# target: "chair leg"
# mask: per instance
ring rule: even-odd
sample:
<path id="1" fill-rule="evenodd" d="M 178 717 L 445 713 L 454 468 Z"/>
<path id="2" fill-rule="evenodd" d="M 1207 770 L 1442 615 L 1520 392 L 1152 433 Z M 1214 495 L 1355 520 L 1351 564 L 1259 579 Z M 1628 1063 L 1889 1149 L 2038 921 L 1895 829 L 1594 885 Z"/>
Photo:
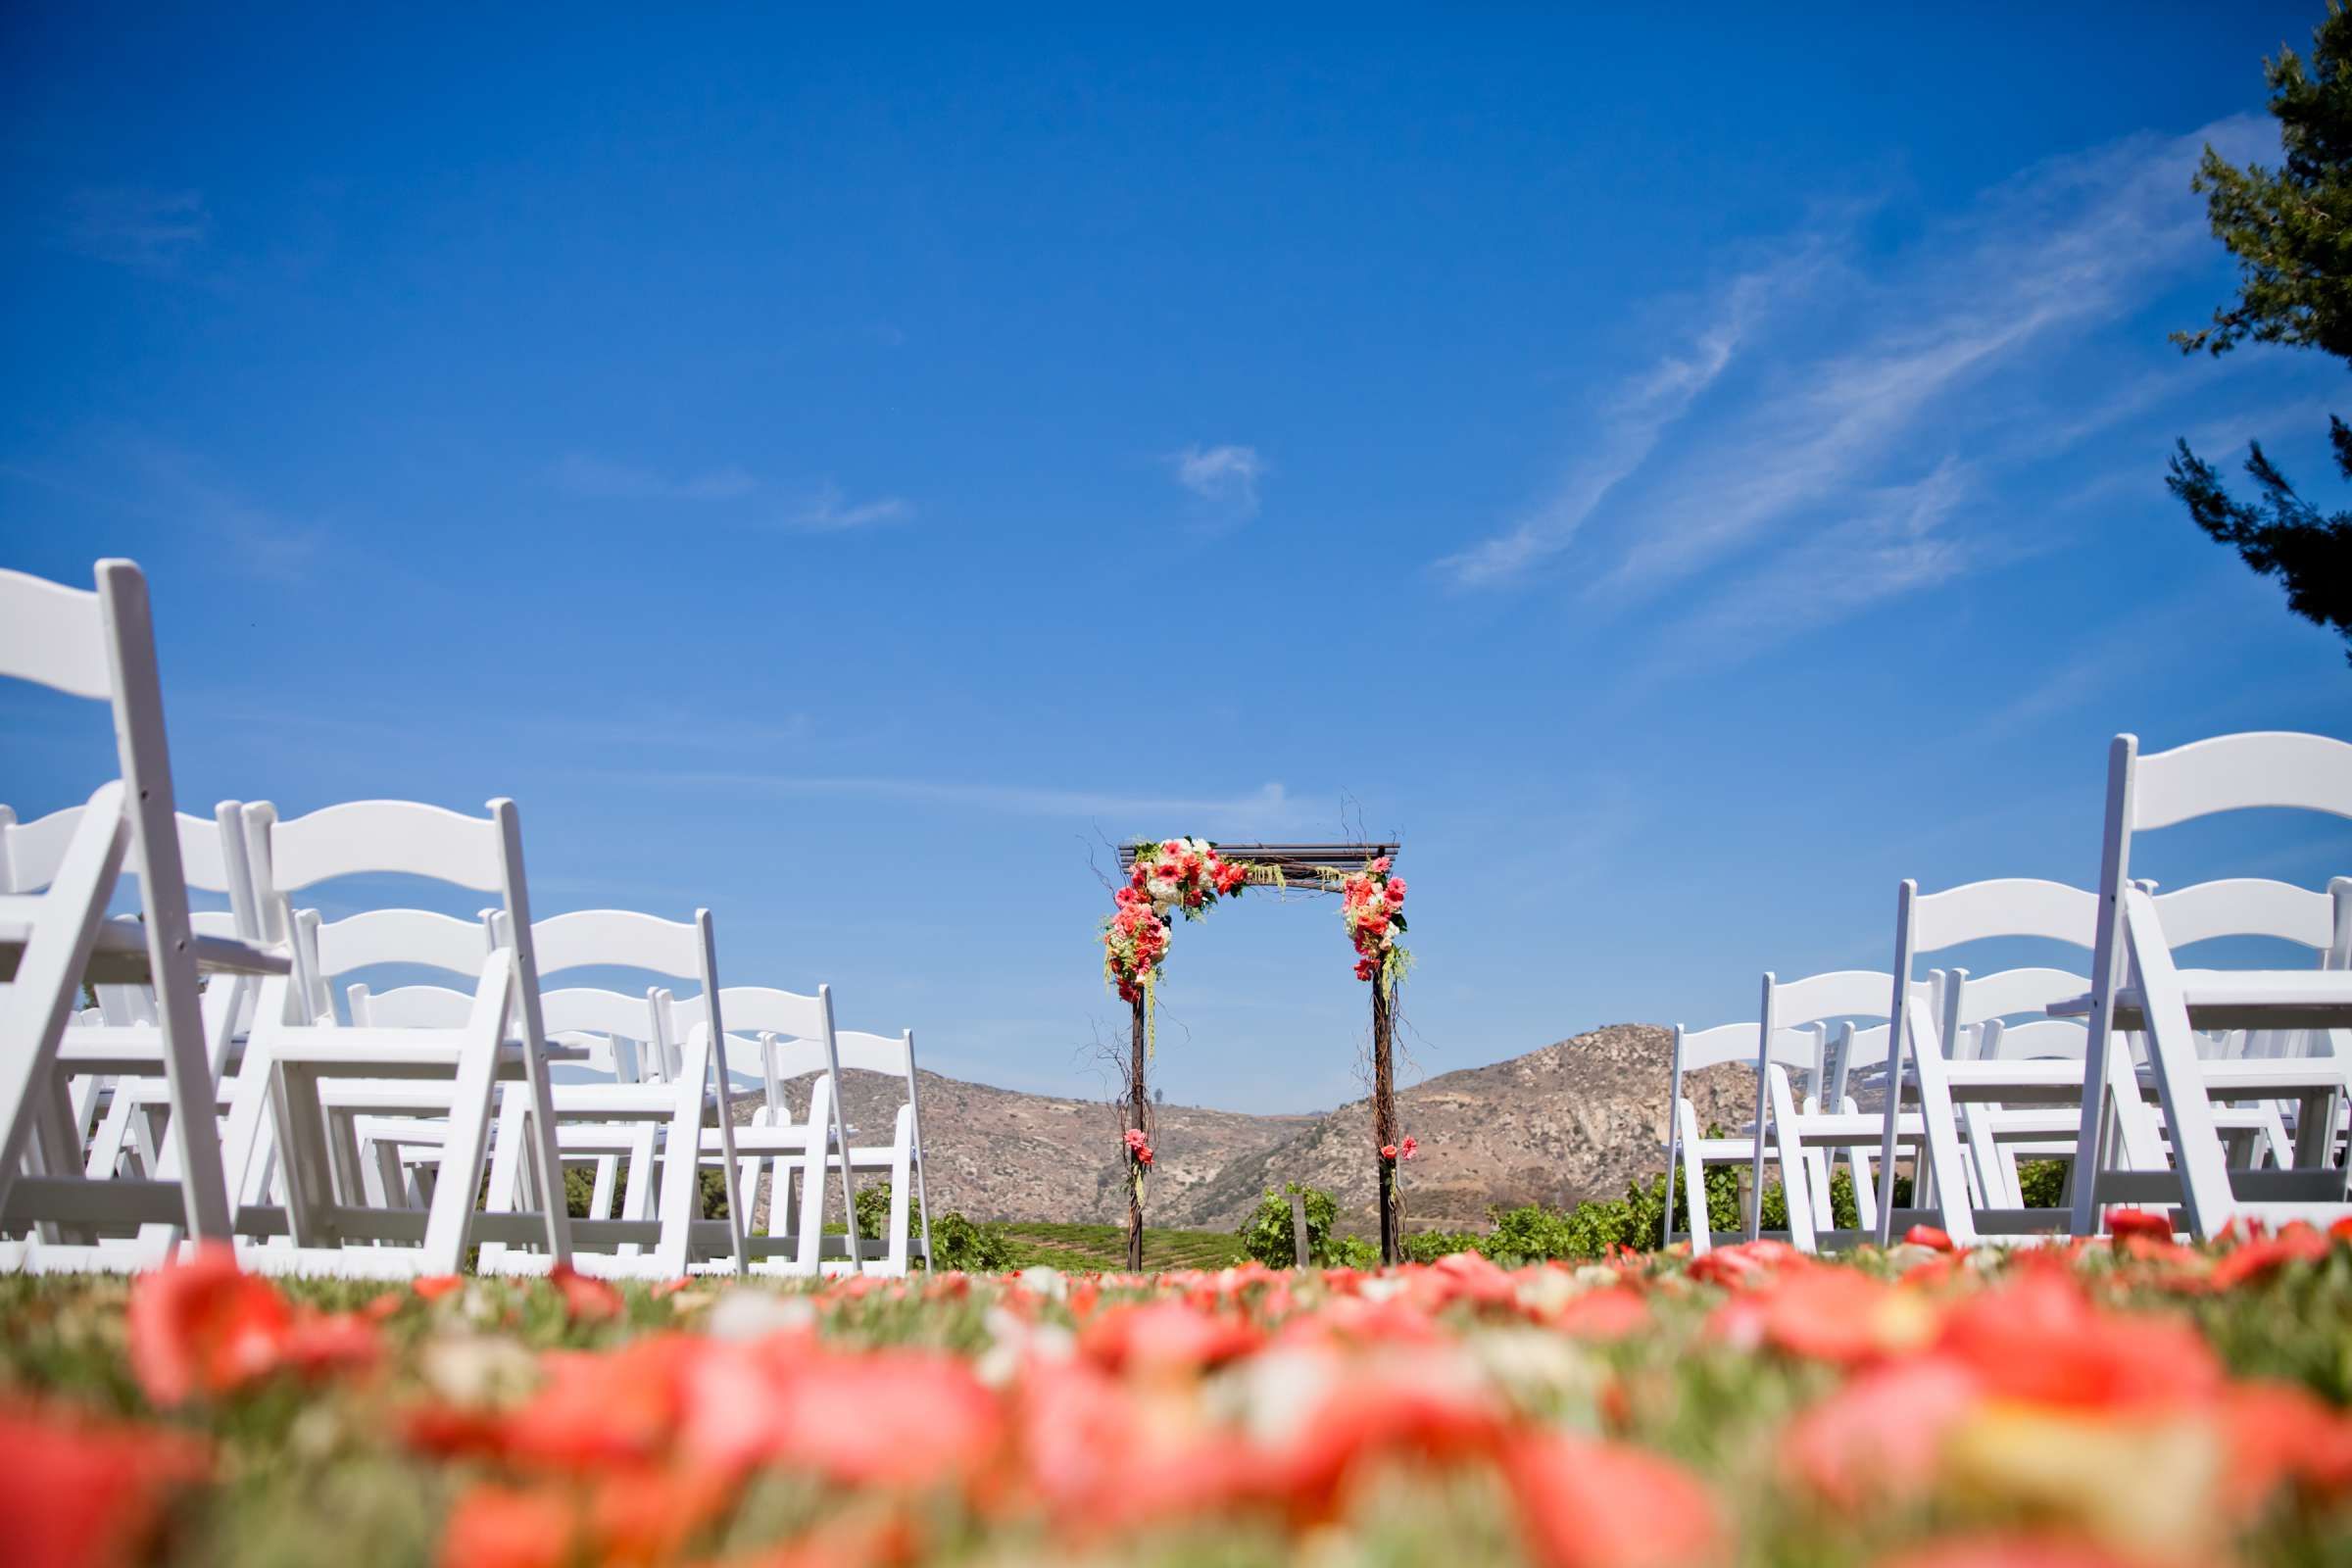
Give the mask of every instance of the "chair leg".
<path id="1" fill-rule="evenodd" d="M 522 1210 L 528 1200 L 522 1190 L 524 1135 L 522 1123 L 526 1103 L 521 1096 L 507 1095 L 500 1097 L 489 1159 L 489 1172 L 483 1206 L 485 1212 L 510 1213 Z M 478 1250 L 478 1266 L 486 1273 L 501 1267 L 509 1247 L 498 1241 L 485 1241 Z"/>
<path id="2" fill-rule="evenodd" d="M 1767 1088 L 1788 1224 L 1790 1244 L 1805 1253 L 1817 1252 L 1818 1243 L 1812 1212 L 1810 1183 L 1805 1165 L 1791 1087 L 1785 1067 L 1775 1062 L 1767 1070 Z M 1755 1195 L 1759 1218 L 1751 1233 L 1760 1227 L 1761 1191 Z M 1759 1141 L 1765 1128 L 1758 1126 Z"/>
<path id="3" fill-rule="evenodd" d="M 1710 1216 L 1708 1211 L 1703 1165 L 1696 1154 L 1697 1135 L 1694 1106 L 1688 1099 L 1678 1101 L 1675 1110 L 1683 1152 L 1682 1174 L 1689 1231 L 1692 1256 L 1703 1255 L 1711 1250 Z"/>
<path id="4" fill-rule="evenodd" d="M 424 1244 L 416 1264 L 426 1275 L 460 1272 L 472 1233 L 476 1203 L 486 1170 L 488 1134 L 498 1057 L 514 984 L 512 950 L 503 949 L 491 954 L 466 1030 L 451 1097 L 451 1108 Z"/>

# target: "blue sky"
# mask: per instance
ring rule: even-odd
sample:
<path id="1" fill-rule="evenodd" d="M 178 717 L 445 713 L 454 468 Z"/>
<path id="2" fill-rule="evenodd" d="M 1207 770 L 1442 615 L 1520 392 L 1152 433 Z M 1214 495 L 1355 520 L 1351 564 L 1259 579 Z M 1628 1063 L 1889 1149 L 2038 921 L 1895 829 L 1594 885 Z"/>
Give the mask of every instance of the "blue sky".
<path id="1" fill-rule="evenodd" d="M 2163 333 L 2202 322 L 2230 277 L 2185 181 L 2200 144 L 2266 156 L 2259 57 L 2307 38 L 2319 7 L 2240 5 L 2074 15 L 1697 14 L 1673 30 L 1616 14 L 1197 13 L 1147 27 L 1071 13 L 978 30 L 965 13 L 621 20 L 567 12 L 357 24 L 299 10 L 95 23 L 82 8 L 11 6 L 0 41 L 0 561 L 76 582 L 102 553 L 137 558 L 154 581 L 181 799 L 519 801 L 539 907 L 714 908 L 729 980 L 834 988 L 845 1023 L 915 1030 L 929 1064 L 1012 1087 L 1093 1092 L 1090 1038 L 1124 1027 L 1093 948 L 1106 841 L 1142 834 L 1403 838 L 1416 955 L 1405 1044 L 1422 1073 L 1503 1058 L 1602 1022 L 1752 1017 L 1757 974 L 1886 963 L 1896 879 L 2094 878 L 2106 738 L 2129 727 L 2153 747 L 2244 727 L 2346 731 L 2343 649 L 2191 527 L 2160 484 L 2176 435 L 2224 460 L 2255 435 L 2318 495 L 2339 365 L 2270 350 L 2186 362 Z M 1172 1099 L 1253 1109 L 1308 1109 L 1351 1096 L 1365 1008 L 1334 905 L 1250 899 L 1177 934 L 1156 1073 Z M 4 798 L 26 816 L 79 799 L 110 769 L 101 720 L 9 691 Z M 2318 885 L 2352 862 L 2342 832 L 2254 815 L 2142 858 L 2172 885 L 2227 868 Z"/>

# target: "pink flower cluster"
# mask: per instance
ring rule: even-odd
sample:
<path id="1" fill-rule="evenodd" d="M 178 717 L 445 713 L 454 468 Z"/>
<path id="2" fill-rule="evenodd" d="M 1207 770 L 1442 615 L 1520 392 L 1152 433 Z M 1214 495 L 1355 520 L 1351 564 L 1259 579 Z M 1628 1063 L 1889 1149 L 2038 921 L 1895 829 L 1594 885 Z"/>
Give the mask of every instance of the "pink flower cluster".
<path id="1" fill-rule="evenodd" d="M 1357 957 L 1354 973 L 1359 980 L 1371 980 L 1401 960 L 1402 952 L 1396 939 L 1407 928 L 1402 908 L 1406 891 L 1405 881 L 1389 875 L 1392 862 L 1386 856 L 1371 860 L 1364 870 L 1343 880 L 1343 916 Z"/>
<path id="2" fill-rule="evenodd" d="M 1417 1139 L 1407 1134 L 1399 1144 L 1383 1145 L 1380 1152 L 1383 1158 L 1388 1160 L 1406 1161 L 1412 1159 L 1418 1149 Z"/>
<path id="3" fill-rule="evenodd" d="M 1153 1163 L 1153 1152 L 1149 1144 L 1145 1132 L 1139 1128 L 1129 1128 L 1125 1134 L 1125 1142 L 1131 1161 L 1138 1166 L 1148 1167 Z"/>
<path id="4" fill-rule="evenodd" d="M 1187 918 L 1199 918 L 1221 898 L 1236 895 L 1248 882 L 1250 871 L 1246 863 L 1224 859 L 1211 845 L 1198 838 L 1176 838 L 1137 846 L 1128 885 L 1114 890 L 1114 911 L 1103 927 L 1106 981 L 1122 1000 L 1133 1003 L 1143 996 L 1148 980 L 1165 959 L 1172 916 L 1179 911 Z"/>

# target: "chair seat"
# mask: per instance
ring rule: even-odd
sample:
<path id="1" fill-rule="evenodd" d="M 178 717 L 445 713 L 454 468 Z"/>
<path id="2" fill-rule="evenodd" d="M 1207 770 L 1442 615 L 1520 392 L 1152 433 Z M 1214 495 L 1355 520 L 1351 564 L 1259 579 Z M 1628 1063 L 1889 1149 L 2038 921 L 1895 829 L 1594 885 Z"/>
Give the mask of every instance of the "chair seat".
<path id="1" fill-rule="evenodd" d="M 666 1120 L 679 1113 L 679 1086 L 666 1083 L 609 1083 L 552 1085 L 554 1109 L 561 1116 L 590 1115 L 619 1119 Z M 703 1097 L 706 1117 L 714 1110 L 715 1101 L 707 1091 Z"/>
<path id="2" fill-rule="evenodd" d="M 1875 1144 L 1884 1136 L 1885 1118 L 1882 1112 L 1810 1112 L 1797 1115 L 1792 1132 L 1803 1145 L 1842 1147 Z M 1913 1111 L 1897 1114 L 1897 1140 L 1915 1140 L 1922 1136 L 1925 1124 L 1921 1116 Z"/>
<path id="3" fill-rule="evenodd" d="M 2352 970 L 2217 970 L 2181 969 L 2178 976 L 2192 1027 L 2200 1029 L 2291 1029 L 2352 1027 Z M 2137 987 L 2117 991 L 2115 1024 L 2120 1029 L 2136 1031 L 2145 1029 L 2144 1011 Z M 2092 1002 L 2087 993 L 2049 1005 L 2050 1016 L 2086 1017 Z"/>
<path id="4" fill-rule="evenodd" d="M 101 921 L 84 977 L 92 984 L 148 984 L 152 979 L 147 950 L 147 929 L 144 923 L 124 916 Z M 200 972 L 263 975 L 289 973 L 291 960 L 286 954 L 234 939 L 216 936 L 191 935 L 190 947 Z M 12 980 L 34 924 L 34 910 L 43 901 L 38 895 L 0 896 L 0 980 Z"/>
<path id="5" fill-rule="evenodd" d="M 326 1076 L 392 1079 L 413 1078 L 451 1078 L 463 1053 L 462 1037 L 454 1031 L 404 1029 L 344 1028 L 331 1030 L 304 1031 L 278 1044 L 274 1055 L 279 1064 L 303 1068 Z M 524 1043 L 510 1039 L 500 1046 L 496 1077 L 512 1081 L 523 1077 Z M 544 1058 L 551 1063 L 576 1062 L 586 1057 L 585 1048 L 549 1046 Z"/>
<path id="6" fill-rule="evenodd" d="M 166 1070 L 161 1029 L 155 1024 L 136 1025 L 79 1025 L 63 1032 L 57 1059 L 70 1074 L 161 1077 Z M 243 1053 L 241 1041 L 230 1048 L 225 1076 L 233 1078 L 240 1069 Z"/>

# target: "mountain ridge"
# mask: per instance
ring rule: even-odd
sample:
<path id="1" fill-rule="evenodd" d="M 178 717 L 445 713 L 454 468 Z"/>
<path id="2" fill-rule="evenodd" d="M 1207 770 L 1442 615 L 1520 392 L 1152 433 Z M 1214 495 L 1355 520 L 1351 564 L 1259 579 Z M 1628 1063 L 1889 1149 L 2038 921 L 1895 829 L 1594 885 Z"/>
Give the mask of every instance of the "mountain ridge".
<path id="1" fill-rule="evenodd" d="M 1629 1181 L 1661 1171 L 1673 1032 L 1655 1025 L 1613 1023 L 1495 1063 L 1448 1070 L 1397 1091 L 1399 1124 L 1420 1146 L 1401 1176 L 1408 1229 L 1456 1228 L 1483 1224 L 1491 1208 L 1540 1200 L 1556 1206 L 1620 1195 Z M 974 1219 L 1123 1222 L 1127 1207 L 1118 1110 L 1111 1102 L 1002 1089 L 922 1070 L 919 1078 L 929 1199 L 934 1211 L 957 1210 Z M 1152 1107 L 1154 1161 L 1145 1197 L 1152 1224 L 1227 1231 L 1238 1226 L 1268 1188 L 1296 1181 L 1334 1192 L 1347 1226 L 1368 1227 L 1377 1198 L 1368 1097 L 1321 1113 L 1263 1114 L 1160 1103 Z M 1738 1125 L 1752 1116 L 1752 1075 L 1731 1064 L 1692 1074 L 1687 1085 L 1702 1124 Z M 844 1076 L 848 1120 L 868 1138 L 885 1137 L 904 1092 L 897 1080 L 855 1072 Z"/>

